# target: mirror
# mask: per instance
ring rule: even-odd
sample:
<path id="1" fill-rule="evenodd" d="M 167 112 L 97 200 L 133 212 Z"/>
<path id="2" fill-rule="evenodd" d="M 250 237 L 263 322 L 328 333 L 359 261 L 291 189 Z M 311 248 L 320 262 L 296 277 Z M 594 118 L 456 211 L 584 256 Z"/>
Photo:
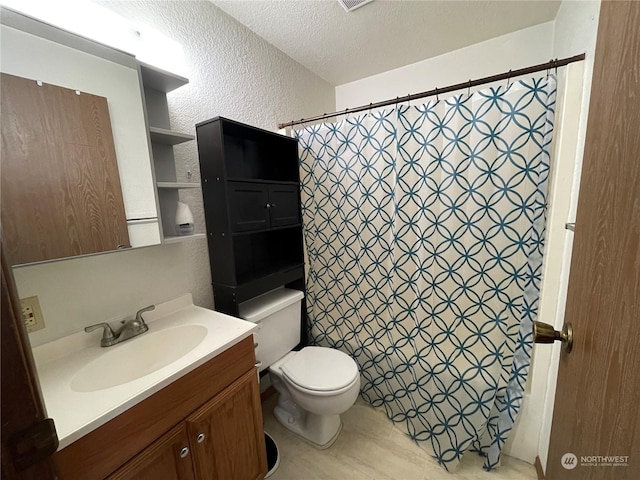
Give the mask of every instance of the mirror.
<path id="1" fill-rule="evenodd" d="M 138 63 L 132 56 L 13 12 L 3 9 L 1 19 L 0 72 L 23 78 L 75 92 L 84 98 L 91 96 L 103 97 L 108 105 L 107 128 L 109 120 L 119 175 L 128 242 L 111 242 L 112 249 L 161 244 L 156 197 L 149 142 Z M 47 177 L 43 172 L 52 171 L 52 166 L 39 159 L 43 163 L 41 167 L 31 161 L 27 173 L 8 173 L 21 178 L 2 177 L 3 184 L 22 185 L 28 190 L 31 179 Z M 37 128 L 19 140 L 27 147 L 35 141 Z M 54 234 L 41 234 L 40 244 L 57 242 Z M 3 225 L 5 236 L 10 236 L 11 222 Z M 60 254 L 36 260 L 49 260 L 63 258 L 66 254 Z M 79 111 L 71 108 L 68 114 L 77 116 Z M 70 178 L 68 183 L 78 183 L 78 178 Z M 69 124 L 78 123 L 76 118 L 69 118 Z M 33 188 L 43 191 L 34 180 Z M 24 258 L 17 263 L 34 261 Z M 3 128 L 3 142 L 5 142 L 5 132 Z M 98 251 L 109 251 L 108 247 Z M 31 100 L 35 95 L 27 95 Z M 75 222 L 78 226 L 84 222 Z"/>

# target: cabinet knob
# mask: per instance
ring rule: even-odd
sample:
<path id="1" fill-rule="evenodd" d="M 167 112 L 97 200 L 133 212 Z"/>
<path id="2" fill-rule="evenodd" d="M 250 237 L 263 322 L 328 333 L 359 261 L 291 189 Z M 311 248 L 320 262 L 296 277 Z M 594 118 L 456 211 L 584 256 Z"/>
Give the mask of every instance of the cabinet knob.
<path id="1" fill-rule="evenodd" d="M 198 444 L 203 442 L 205 438 L 205 434 L 201 433 L 199 434 L 198 435 L 196 439 Z"/>
<path id="2" fill-rule="evenodd" d="M 189 449 L 187 447 L 183 447 L 180 451 L 180 458 L 185 458 L 189 453 Z"/>
<path id="3" fill-rule="evenodd" d="M 271 208 L 272 205 L 269 203 L 268 202 L 265 206 L 265 208 Z"/>
<path id="4" fill-rule="evenodd" d="M 262 361 L 258 361 L 255 363 L 255 367 L 257 368 L 261 368 L 262 366 Z"/>

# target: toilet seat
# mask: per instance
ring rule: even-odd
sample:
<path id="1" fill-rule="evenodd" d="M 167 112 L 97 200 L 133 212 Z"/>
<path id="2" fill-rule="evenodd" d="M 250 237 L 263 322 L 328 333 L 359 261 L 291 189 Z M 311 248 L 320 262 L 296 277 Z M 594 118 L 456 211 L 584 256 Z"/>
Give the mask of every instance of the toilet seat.
<path id="1" fill-rule="evenodd" d="M 337 396 L 350 390 L 357 383 L 359 383 L 359 377 L 354 378 L 352 382 L 344 387 L 336 390 L 326 390 L 328 391 L 313 390 L 297 384 L 283 373 L 283 377 L 289 386 L 289 387 L 297 390 L 308 395 L 312 395 L 316 397 Z"/>
<path id="2" fill-rule="evenodd" d="M 359 373 L 357 365 L 350 356 L 338 350 L 322 347 L 305 347 L 281 366 L 282 375 L 296 387 L 303 391 L 320 395 L 335 395 L 347 390 L 352 387 L 355 382 L 359 380 Z"/>

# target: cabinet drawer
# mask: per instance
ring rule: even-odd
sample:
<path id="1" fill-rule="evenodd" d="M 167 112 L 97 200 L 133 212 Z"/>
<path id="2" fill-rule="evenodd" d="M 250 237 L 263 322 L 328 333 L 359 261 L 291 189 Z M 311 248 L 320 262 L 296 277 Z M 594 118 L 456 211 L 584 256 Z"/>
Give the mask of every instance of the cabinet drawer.
<path id="1" fill-rule="evenodd" d="M 240 232 L 268 228 L 269 226 L 269 196 L 268 186 L 264 184 L 244 182 L 228 182 L 229 195 L 229 213 L 232 232 Z"/>

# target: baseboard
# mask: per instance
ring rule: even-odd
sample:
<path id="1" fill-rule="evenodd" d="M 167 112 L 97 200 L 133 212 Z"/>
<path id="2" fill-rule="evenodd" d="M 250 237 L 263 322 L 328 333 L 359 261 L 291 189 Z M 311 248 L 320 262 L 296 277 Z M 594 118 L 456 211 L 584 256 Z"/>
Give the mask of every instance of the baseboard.
<path id="1" fill-rule="evenodd" d="M 545 476 L 539 456 L 536 456 L 534 464 L 536 471 L 538 480 L 545 480 Z"/>
<path id="2" fill-rule="evenodd" d="M 270 386 L 266 388 L 264 392 L 261 392 L 261 402 L 263 402 L 277 392 L 273 386 Z"/>

